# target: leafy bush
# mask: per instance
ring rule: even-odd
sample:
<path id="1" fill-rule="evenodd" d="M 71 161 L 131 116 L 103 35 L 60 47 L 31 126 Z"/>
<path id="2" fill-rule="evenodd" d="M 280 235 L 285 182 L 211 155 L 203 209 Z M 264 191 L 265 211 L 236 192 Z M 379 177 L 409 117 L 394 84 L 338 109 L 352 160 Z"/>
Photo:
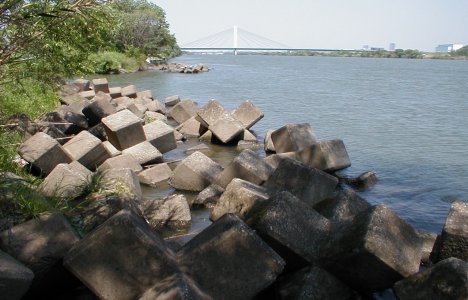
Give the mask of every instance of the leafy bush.
<path id="1" fill-rule="evenodd" d="M 136 58 L 127 56 L 123 53 L 116 52 L 112 51 L 106 51 L 89 55 L 89 59 L 95 70 L 95 73 L 102 74 L 111 74 L 118 73 L 120 69 L 124 69 L 128 71 L 133 72 L 138 70 L 140 65 Z"/>

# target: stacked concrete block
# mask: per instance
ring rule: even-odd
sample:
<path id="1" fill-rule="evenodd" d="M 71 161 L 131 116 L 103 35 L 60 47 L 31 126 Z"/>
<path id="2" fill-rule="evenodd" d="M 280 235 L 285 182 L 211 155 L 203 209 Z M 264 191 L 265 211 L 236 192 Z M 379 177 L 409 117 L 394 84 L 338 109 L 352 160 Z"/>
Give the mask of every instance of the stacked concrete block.
<path id="1" fill-rule="evenodd" d="M 222 173 L 220 173 L 216 179 L 216 184 L 224 188 L 230 183 L 233 178 L 239 178 L 253 183 L 259 185 L 263 184 L 270 176 L 273 173 L 274 169 L 268 164 L 257 154 L 251 150 L 247 150 L 249 149 L 243 151 L 237 156 L 233 160 L 230 165 L 225 168 Z"/>
<path id="2" fill-rule="evenodd" d="M 299 160 L 306 164 L 324 171 L 328 172 L 332 172 L 346 168 L 350 166 L 351 164 L 349 157 L 344 144 L 342 140 L 331 140 L 329 141 L 323 141 L 316 143 L 301 150 L 297 152 L 297 156 Z"/>
<path id="3" fill-rule="evenodd" d="M 122 97 L 122 88 L 120 87 L 113 87 L 109 88 L 109 94 L 112 99 L 114 99 Z"/>
<path id="4" fill-rule="evenodd" d="M 276 169 L 263 186 L 267 189 L 270 194 L 274 194 L 281 191 L 288 191 L 301 200 L 311 205 L 311 207 L 322 201 L 331 195 L 338 183 L 338 179 L 335 177 L 315 168 L 310 167 L 289 158 L 283 158 Z"/>
<path id="5" fill-rule="evenodd" d="M 130 169 L 126 168 L 120 169 L 110 169 L 103 171 L 102 176 L 102 191 L 106 194 L 115 194 L 123 198 L 130 199 L 134 200 L 138 202 L 142 199 L 142 193 L 141 188 L 138 177 L 134 171 Z"/>
<path id="6" fill-rule="evenodd" d="M 130 86 L 123 87 L 121 91 L 122 95 L 122 96 L 132 98 L 136 98 L 137 96 L 137 90 L 135 86 L 136 85 L 128 85 Z"/>
<path id="7" fill-rule="evenodd" d="M 84 190 L 91 179 L 92 172 L 76 161 L 69 164 L 58 164 L 39 186 L 41 193 L 49 197 L 72 198 L 72 199 L 78 197 Z"/>
<path id="8" fill-rule="evenodd" d="M 230 183 L 213 208 L 210 218 L 211 220 L 215 221 L 227 213 L 232 213 L 237 215 L 242 219 L 247 218 L 250 213 L 265 204 L 269 198 L 269 196 L 264 188 L 241 179 L 235 178 Z"/>
<path id="9" fill-rule="evenodd" d="M 94 98 L 96 94 L 94 90 L 88 90 L 90 91 L 85 91 L 79 92 L 79 96 L 88 100 L 90 100 Z"/>
<path id="10" fill-rule="evenodd" d="M 172 175 L 173 173 L 170 167 L 166 163 L 162 163 L 154 166 L 143 171 L 138 174 L 139 179 L 141 183 L 153 186 L 157 186 L 159 185 L 166 184 Z"/>
<path id="11" fill-rule="evenodd" d="M 96 93 L 100 92 L 109 93 L 109 87 L 108 82 L 106 78 L 102 78 L 98 79 L 93 79 L 92 82 L 93 88 Z"/>
<path id="12" fill-rule="evenodd" d="M 211 125 L 212 125 L 219 119 L 224 115 L 230 113 L 226 110 L 224 108 L 217 100 L 210 100 L 208 103 L 198 110 L 196 119 L 201 123 L 207 128 Z"/>
<path id="13" fill-rule="evenodd" d="M 186 274 L 193 278 L 204 292 L 214 299 L 251 299 L 259 292 L 271 284 L 282 271 L 285 265 L 283 259 L 258 237 L 256 233 L 235 215 L 227 214 L 218 220 L 195 237 L 182 248 L 179 253 L 182 268 Z"/>
<path id="14" fill-rule="evenodd" d="M 276 130 L 271 133 L 271 137 L 276 153 L 293 152 L 299 151 L 316 143 L 316 138 L 313 130 L 309 123 L 304 123 L 302 124 L 288 124 Z"/>
<path id="15" fill-rule="evenodd" d="M 276 152 L 273 142 L 271 138 L 271 135 L 274 130 L 270 130 L 272 129 L 268 130 L 265 136 L 264 141 L 264 148 L 265 152 Z"/>
<path id="16" fill-rule="evenodd" d="M 138 144 L 123 150 L 121 154 L 128 154 L 134 157 L 140 165 L 145 165 L 157 163 L 161 163 L 163 161 L 163 157 L 160 151 L 149 142 L 145 141 Z"/>
<path id="17" fill-rule="evenodd" d="M 128 110 L 123 110 L 121 111 L 102 119 L 102 122 L 107 135 L 109 141 L 119 150 L 123 150 L 146 140 L 145 132 L 144 132 L 142 124 L 142 120 L 136 116 Z"/>
<path id="18" fill-rule="evenodd" d="M 417 233 L 420 239 L 422 245 L 421 248 L 421 264 L 424 265 L 428 265 L 432 264 L 431 257 L 437 251 L 433 251 L 437 241 L 438 235 L 434 233 L 420 230 L 416 230 Z"/>
<path id="19" fill-rule="evenodd" d="M 22 264 L 9 255 L 4 252 L 0 250 L 0 299 L 4 299 L 17 300 L 21 299 L 24 295 L 28 291 L 34 276 L 33 272 Z"/>
<path id="20" fill-rule="evenodd" d="M 314 209 L 324 216 L 330 220 L 334 222 L 340 222 L 352 220 L 355 216 L 364 211 L 370 208 L 371 205 L 363 198 L 358 195 L 357 193 L 350 189 L 344 189 L 336 192 L 330 197 L 321 202 L 314 206 Z"/>
<path id="21" fill-rule="evenodd" d="M 179 165 L 175 168 L 173 176 L 170 180 L 170 184 L 177 189 L 193 191 L 201 191 L 209 185 L 214 182 L 215 177 L 223 170 L 222 166 L 215 162 L 205 155 L 200 152 L 195 152 L 181 161 Z"/>
<path id="22" fill-rule="evenodd" d="M 117 169 L 125 169 L 127 168 L 132 170 L 137 173 L 143 170 L 143 168 L 133 156 L 128 154 L 123 154 L 107 159 L 100 167 L 99 165 L 98 171 L 102 172 L 106 170 Z"/>
<path id="23" fill-rule="evenodd" d="M 345 222 L 335 227 L 330 235 L 325 249 L 326 257 L 321 261 L 321 265 L 327 270 L 352 288 L 363 293 L 369 293 L 386 289 L 392 287 L 394 283 L 419 271 L 421 256 L 421 242 L 415 230 L 408 224 L 397 216 L 394 212 L 382 205 L 377 205 L 357 215 L 351 223 Z"/>
<path id="24" fill-rule="evenodd" d="M 73 84 L 77 86 L 78 86 L 80 91 L 86 91 L 90 90 L 90 81 L 86 79 L 84 79 L 80 78 L 82 79 L 77 79 L 73 81 Z"/>
<path id="25" fill-rule="evenodd" d="M 88 120 L 89 126 L 93 126 L 101 122 L 101 119 L 110 115 L 116 112 L 116 108 L 110 103 L 110 96 L 105 94 L 99 93 L 94 97 L 94 101 L 85 107 L 82 111 Z"/>
<path id="26" fill-rule="evenodd" d="M 197 145 L 196 145 L 185 150 L 184 153 L 188 155 L 189 155 L 195 152 L 199 151 L 203 153 L 208 156 L 210 156 L 214 153 L 213 152 L 208 145 L 202 143 Z"/>
<path id="27" fill-rule="evenodd" d="M 199 137 L 203 135 L 207 130 L 207 128 L 198 121 L 195 117 L 191 117 L 177 127 L 176 126 L 176 130 L 185 136 L 195 137 Z"/>
<path id="28" fill-rule="evenodd" d="M 155 147 L 162 153 L 165 153 L 178 147 L 177 146 L 174 133 L 174 129 L 170 126 L 161 121 L 157 120 L 149 124 L 144 125 L 143 128 L 145 135 L 146 139 Z"/>
<path id="29" fill-rule="evenodd" d="M 119 107 L 125 107 L 125 108 L 134 103 L 134 100 L 128 97 L 124 97 L 123 96 L 116 98 L 112 100 L 112 103 L 115 105 Z"/>
<path id="30" fill-rule="evenodd" d="M 175 230 L 179 232 L 190 228 L 192 219 L 189 205 L 185 196 L 176 194 L 160 200 L 157 199 L 147 200 L 142 204 L 143 215 L 153 229 L 164 232 Z"/>
<path id="31" fill-rule="evenodd" d="M 165 106 L 158 100 L 156 99 L 146 104 L 148 110 L 152 112 L 158 112 L 162 114 L 165 114 L 166 112 Z"/>
<path id="32" fill-rule="evenodd" d="M 252 142 L 256 143 L 257 141 L 257 137 L 250 131 L 246 129 L 243 132 L 241 139 L 242 140 L 248 142 Z"/>
<path id="33" fill-rule="evenodd" d="M 69 154 L 72 158 L 91 170 L 95 170 L 97 166 L 98 166 L 107 159 L 111 157 L 106 148 L 101 141 L 101 140 L 96 137 L 87 131 L 82 131 L 62 146 Z"/>
<path id="34" fill-rule="evenodd" d="M 245 129 L 249 129 L 261 119 L 262 119 L 264 115 L 251 101 L 247 100 L 246 99 L 240 106 L 235 109 L 233 113 L 233 117 L 240 121 Z"/>
<path id="35" fill-rule="evenodd" d="M 178 103 L 171 109 L 170 114 L 173 119 L 180 124 L 184 123 L 186 121 L 197 114 L 198 108 L 196 104 L 192 101 L 192 100 L 188 99 L 187 100 L 183 100 Z"/>
<path id="36" fill-rule="evenodd" d="M 61 163 L 68 163 L 72 161 L 72 159 L 69 155 L 58 142 L 46 134 L 41 132 L 40 131 L 20 145 L 18 152 L 21 156 L 24 159 L 28 162 L 41 173 L 45 175 L 49 174 L 55 167 L 57 165 Z"/>
<path id="37" fill-rule="evenodd" d="M 157 120 L 167 123 L 167 116 L 166 116 L 163 114 L 157 112 L 153 112 L 148 110 L 149 111 L 146 111 L 143 117 L 145 125 L 153 122 Z"/>
<path id="38" fill-rule="evenodd" d="M 214 124 L 209 126 L 209 130 L 213 133 L 213 135 L 217 138 L 223 143 L 228 143 L 238 138 L 243 133 L 244 129 L 243 124 L 241 123 L 230 114 L 225 114 L 219 118 Z"/>
<path id="39" fill-rule="evenodd" d="M 179 96 L 177 95 L 172 95 L 174 96 L 170 96 L 165 98 L 165 102 L 164 102 L 166 106 L 174 106 L 180 102 L 181 101 Z"/>
<path id="40" fill-rule="evenodd" d="M 192 205 L 203 206 L 208 208 L 212 208 L 216 203 L 223 193 L 224 193 L 225 189 L 215 184 L 211 184 L 199 193 L 195 199 Z"/>
<path id="41" fill-rule="evenodd" d="M 129 105 L 125 108 L 127 109 L 137 116 L 138 118 L 142 119 L 144 118 L 144 114 L 147 109 L 146 106 L 138 105 L 134 103 L 133 103 Z"/>
<path id="42" fill-rule="evenodd" d="M 145 98 L 149 99 L 153 99 L 153 96 L 151 90 L 143 90 L 145 91 L 141 91 L 137 92 L 137 98 L 141 98 L 141 99 Z"/>
<path id="43" fill-rule="evenodd" d="M 288 152 L 284 153 L 276 154 L 271 154 L 264 158 L 264 161 L 268 164 L 274 169 L 276 169 L 281 161 L 287 158 L 294 160 L 298 160 L 296 158 L 296 152 Z"/>
<path id="44" fill-rule="evenodd" d="M 113 145 L 108 141 L 104 141 L 103 143 L 102 141 L 102 146 L 104 147 L 110 157 L 114 157 L 120 155 L 121 153 L 121 151 L 119 150 Z"/>

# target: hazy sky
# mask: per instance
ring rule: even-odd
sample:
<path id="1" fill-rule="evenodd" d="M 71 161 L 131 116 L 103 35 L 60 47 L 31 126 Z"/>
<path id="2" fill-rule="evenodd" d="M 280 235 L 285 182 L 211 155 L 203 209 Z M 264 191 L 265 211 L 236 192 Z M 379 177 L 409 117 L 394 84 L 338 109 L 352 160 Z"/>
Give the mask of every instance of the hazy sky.
<path id="1" fill-rule="evenodd" d="M 163 8 L 172 33 L 174 33 L 180 46 L 235 26 L 295 48 L 360 48 L 364 45 L 388 48 L 390 42 L 395 42 L 397 48 L 433 51 L 438 44 L 451 43 L 468 44 L 468 0 L 282 0 L 233 0 L 229 1 L 219 0 L 150 0 Z"/>

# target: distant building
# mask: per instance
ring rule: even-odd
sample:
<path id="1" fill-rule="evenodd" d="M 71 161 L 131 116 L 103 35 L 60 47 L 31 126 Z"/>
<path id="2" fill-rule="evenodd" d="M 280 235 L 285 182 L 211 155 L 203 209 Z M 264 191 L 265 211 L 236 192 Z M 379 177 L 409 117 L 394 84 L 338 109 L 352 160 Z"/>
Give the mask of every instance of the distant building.
<path id="1" fill-rule="evenodd" d="M 369 50 L 369 45 L 363 45 L 362 49 L 365 50 Z"/>
<path id="2" fill-rule="evenodd" d="M 370 51 L 380 51 L 384 50 L 384 48 L 378 47 L 372 47 L 371 46 Z"/>
<path id="3" fill-rule="evenodd" d="M 395 51 L 396 45 L 395 43 L 390 43 L 389 46 L 389 51 Z"/>
<path id="4" fill-rule="evenodd" d="M 465 46 L 466 45 L 460 44 L 440 44 L 442 45 L 438 45 L 435 49 L 436 52 L 441 52 L 446 53 L 459 50 L 461 48 Z"/>

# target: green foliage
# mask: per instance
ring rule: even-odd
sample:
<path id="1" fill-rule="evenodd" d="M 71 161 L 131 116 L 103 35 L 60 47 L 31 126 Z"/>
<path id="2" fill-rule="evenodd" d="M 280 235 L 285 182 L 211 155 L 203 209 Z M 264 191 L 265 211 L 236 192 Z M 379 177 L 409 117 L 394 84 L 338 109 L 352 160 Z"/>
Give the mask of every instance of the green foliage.
<path id="1" fill-rule="evenodd" d="M 94 69 L 94 73 L 101 74 L 109 74 L 118 73 L 119 69 L 124 69 L 131 72 L 138 70 L 141 64 L 136 58 L 128 56 L 123 53 L 112 51 L 106 51 L 93 54 L 89 55 L 89 61 L 92 65 Z"/>
<path id="2" fill-rule="evenodd" d="M 453 53 L 455 56 L 459 56 L 468 57 L 468 46 L 466 46 L 462 47 L 462 48 L 458 50 Z"/>

